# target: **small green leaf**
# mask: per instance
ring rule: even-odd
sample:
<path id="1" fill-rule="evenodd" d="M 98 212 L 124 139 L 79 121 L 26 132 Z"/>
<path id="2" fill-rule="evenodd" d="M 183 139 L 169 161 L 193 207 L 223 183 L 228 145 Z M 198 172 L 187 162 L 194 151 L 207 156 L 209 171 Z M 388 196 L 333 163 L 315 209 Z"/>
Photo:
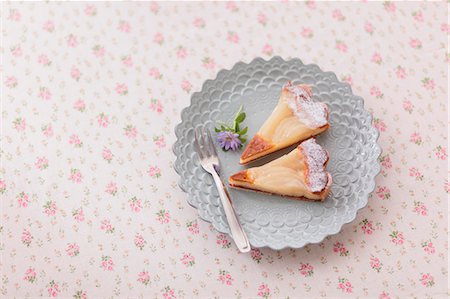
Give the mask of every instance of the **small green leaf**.
<path id="1" fill-rule="evenodd" d="M 221 126 L 221 131 L 225 131 L 226 130 L 224 126 L 222 124 Z"/>
<path id="2" fill-rule="evenodd" d="M 219 130 L 221 129 L 215 128 L 215 132 L 217 132 L 217 133 L 221 131 Z"/>
<path id="3" fill-rule="evenodd" d="M 236 124 L 237 123 L 241 123 L 245 120 L 246 116 L 245 112 L 241 112 L 235 119 Z"/>
<path id="4" fill-rule="evenodd" d="M 245 135 L 247 133 L 248 129 L 248 127 L 246 127 L 237 133 L 240 135 Z"/>

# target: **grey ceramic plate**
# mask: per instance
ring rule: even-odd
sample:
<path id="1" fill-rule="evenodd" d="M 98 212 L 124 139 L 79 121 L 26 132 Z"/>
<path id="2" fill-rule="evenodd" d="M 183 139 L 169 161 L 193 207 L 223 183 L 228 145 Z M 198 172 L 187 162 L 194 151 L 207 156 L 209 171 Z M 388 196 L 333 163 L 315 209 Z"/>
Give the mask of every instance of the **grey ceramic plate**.
<path id="1" fill-rule="evenodd" d="M 304 65 L 298 58 L 286 61 L 279 57 L 275 57 L 268 61 L 258 58 L 248 64 L 239 62 L 230 70 L 223 70 L 219 72 L 216 79 L 205 81 L 201 91 L 193 94 L 191 100 L 191 105 L 183 110 L 181 114 L 182 121 L 175 129 L 177 140 L 173 147 L 176 158 L 174 168 L 180 176 L 179 187 L 187 193 L 187 202 L 198 210 L 199 216 L 204 220 L 212 223 L 219 232 L 229 233 L 227 222 L 217 192 L 210 175 L 203 171 L 193 147 L 194 129 L 206 125 L 212 132 L 217 120 L 230 121 L 242 103 L 247 114 L 244 125 L 248 126 L 248 138 L 252 137 L 277 104 L 282 86 L 288 79 L 296 83 L 306 83 L 312 86 L 315 100 L 327 103 L 330 110 L 330 129 L 316 140 L 330 152 L 330 158 L 327 168 L 334 178 L 330 194 L 324 202 L 313 202 L 299 201 L 271 195 L 229 189 L 236 211 L 253 247 L 268 247 L 279 250 L 286 247 L 299 248 L 309 243 L 317 243 L 323 240 L 326 236 L 338 233 L 343 225 L 355 219 L 357 211 L 367 205 L 369 195 L 375 188 L 375 177 L 380 169 L 378 160 L 381 150 L 377 144 L 378 132 L 372 125 L 372 116 L 364 109 L 363 99 L 353 94 L 349 85 L 338 80 L 333 72 L 323 72 L 316 64 Z M 221 175 L 226 184 L 228 176 L 244 168 L 238 164 L 241 152 L 224 152 L 218 149 L 222 166 Z M 270 155 L 270 160 L 278 157 L 285 152 Z M 256 163 L 262 165 L 267 160 Z"/>

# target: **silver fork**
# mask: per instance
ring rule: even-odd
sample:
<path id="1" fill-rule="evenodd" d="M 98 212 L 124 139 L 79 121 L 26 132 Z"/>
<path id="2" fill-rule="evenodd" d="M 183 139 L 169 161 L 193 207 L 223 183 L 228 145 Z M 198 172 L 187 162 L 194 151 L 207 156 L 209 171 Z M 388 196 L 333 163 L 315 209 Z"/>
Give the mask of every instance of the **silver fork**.
<path id="1" fill-rule="evenodd" d="M 201 130 L 199 135 L 196 129 L 195 134 L 195 144 L 200 163 L 204 170 L 211 174 L 213 178 L 219 194 L 225 213 L 232 237 L 240 252 L 249 252 L 251 249 L 248 239 L 238 219 L 230 198 L 219 176 L 220 168 L 220 162 L 209 130 Z"/>

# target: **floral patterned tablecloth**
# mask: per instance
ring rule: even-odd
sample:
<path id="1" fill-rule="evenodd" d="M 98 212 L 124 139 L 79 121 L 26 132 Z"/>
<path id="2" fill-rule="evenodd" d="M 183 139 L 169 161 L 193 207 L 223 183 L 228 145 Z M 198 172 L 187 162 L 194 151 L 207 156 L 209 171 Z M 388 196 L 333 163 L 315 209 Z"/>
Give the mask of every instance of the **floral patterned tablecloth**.
<path id="1" fill-rule="evenodd" d="M 162 298 L 221 297 L 301 298 L 358 296 L 384 299 L 410 296 L 439 298 L 447 295 L 447 195 L 449 191 L 447 176 L 447 69 L 449 64 L 447 4 L 414 2 L 329 3 L 311 2 L 248 3 L 2 3 L 2 156 L 0 190 L 2 198 L 1 294 L 5 297 L 158 297 Z M 315 63 L 352 85 L 354 92 L 363 97 L 380 133 L 382 171 L 368 205 L 339 234 L 326 238 L 322 243 L 295 250 L 254 249 L 250 254 L 239 254 L 230 239 L 199 219 L 196 211 L 185 202 L 185 195 L 177 186 L 178 178 L 172 167 L 175 158 L 170 148 L 175 140 L 173 129 L 180 120 L 180 110 L 190 103 L 190 95 L 222 68 L 230 68 L 238 61 L 249 62 L 256 57 L 270 58 L 275 55 L 300 58 L 306 63 Z"/>

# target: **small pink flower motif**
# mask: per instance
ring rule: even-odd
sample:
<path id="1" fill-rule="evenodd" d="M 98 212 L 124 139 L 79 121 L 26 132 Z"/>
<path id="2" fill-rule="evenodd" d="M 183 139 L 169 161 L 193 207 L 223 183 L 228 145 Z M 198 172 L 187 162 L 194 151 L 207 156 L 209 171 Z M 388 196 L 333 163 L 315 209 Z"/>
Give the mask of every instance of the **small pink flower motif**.
<path id="1" fill-rule="evenodd" d="M 352 288 L 353 288 L 352 284 L 347 280 L 349 279 L 339 277 L 338 280 L 338 289 L 345 293 L 352 293 Z"/>
<path id="2" fill-rule="evenodd" d="M 345 76 L 344 76 L 340 79 L 345 82 L 346 82 L 350 85 L 354 84 L 353 83 L 351 75 L 347 75 Z"/>
<path id="3" fill-rule="evenodd" d="M 18 22 L 21 20 L 21 16 L 20 12 L 16 9 L 10 9 L 9 14 L 9 20 L 15 21 Z"/>
<path id="4" fill-rule="evenodd" d="M 450 25 L 445 23 L 444 22 L 441 26 L 441 31 L 445 32 L 446 33 L 450 33 Z"/>
<path id="5" fill-rule="evenodd" d="M 397 78 L 402 79 L 406 78 L 406 73 L 405 69 L 400 66 L 397 66 L 395 73 L 396 73 Z"/>
<path id="6" fill-rule="evenodd" d="M 4 194 L 6 190 L 6 184 L 4 180 L 2 179 L 0 179 L 0 194 Z"/>
<path id="7" fill-rule="evenodd" d="M 378 118 L 374 118 L 373 122 L 376 129 L 377 129 L 381 132 L 385 132 L 386 130 L 386 126 L 384 122 L 383 120 L 382 122 L 382 120 Z"/>
<path id="8" fill-rule="evenodd" d="M 106 187 L 105 192 L 113 196 L 115 196 L 117 194 L 118 190 L 117 184 L 113 182 L 109 182 L 111 183 L 108 183 Z"/>
<path id="9" fill-rule="evenodd" d="M 183 59 L 187 57 L 187 52 L 186 48 L 182 46 L 178 46 L 176 52 L 177 57 L 181 59 Z"/>
<path id="10" fill-rule="evenodd" d="M 81 207 L 77 209 L 73 209 L 72 211 L 72 215 L 77 222 L 83 222 L 85 219 L 84 212 L 82 208 L 83 207 Z"/>
<path id="11" fill-rule="evenodd" d="M 413 167 L 409 169 L 409 175 L 410 177 L 414 177 L 417 181 L 419 181 L 423 180 L 424 177 L 423 176 L 416 167 Z"/>
<path id="12" fill-rule="evenodd" d="M 422 80 L 423 86 L 428 90 L 434 90 L 435 86 L 434 80 L 431 79 L 427 77 L 423 79 Z"/>
<path id="13" fill-rule="evenodd" d="M 414 201 L 414 205 L 413 212 L 414 212 L 418 215 L 425 216 L 427 215 L 428 210 L 424 203 L 420 201 Z"/>
<path id="14" fill-rule="evenodd" d="M 373 62 L 377 64 L 381 64 L 382 63 L 382 59 L 379 53 L 375 52 L 372 57 L 371 60 L 371 62 Z"/>
<path id="15" fill-rule="evenodd" d="M 219 270 L 219 272 L 218 281 L 219 281 L 223 284 L 225 284 L 229 286 L 231 286 L 233 281 L 234 280 L 229 272 L 225 270 Z"/>
<path id="16" fill-rule="evenodd" d="M 258 248 L 253 248 L 250 253 L 253 260 L 257 262 L 258 264 L 261 263 L 262 258 L 263 254 Z"/>
<path id="17" fill-rule="evenodd" d="M 312 29 L 308 27 L 304 27 L 302 30 L 301 35 L 302 37 L 307 38 L 311 38 L 313 37 L 313 33 Z"/>
<path id="18" fill-rule="evenodd" d="M 189 253 L 184 253 L 180 260 L 184 266 L 188 267 L 192 267 L 195 263 L 195 258 Z"/>
<path id="19" fill-rule="evenodd" d="M 13 88 L 17 86 L 18 84 L 17 78 L 13 76 L 8 76 L 5 81 L 5 83 L 6 87 L 11 88 Z"/>
<path id="20" fill-rule="evenodd" d="M 164 148 L 166 146 L 165 139 L 163 135 L 159 135 L 157 136 L 153 136 L 153 141 L 155 145 L 159 148 Z"/>
<path id="21" fill-rule="evenodd" d="M 124 127 L 124 135 L 128 137 L 129 138 L 135 139 L 137 136 L 137 130 L 134 126 L 130 125 L 126 125 L 128 126 Z"/>
<path id="22" fill-rule="evenodd" d="M 72 34 L 70 34 L 66 37 L 67 45 L 72 48 L 73 48 L 77 46 L 78 45 L 78 41 L 76 36 Z"/>
<path id="23" fill-rule="evenodd" d="M 133 65 L 132 57 L 129 55 L 125 56 L 123 56 L 122 55 L 121 60 L 124 66 L 128 67 L 132 67 Z"/>
<path id="24" fill-rule="evenodd" d="M 264 26 L 267 24 L 267 20 L 268 20 L 267 16 L 263 13 L 258 13 L 258 14 L 257 18 L 258 22 Z"/>
<path id="25" fill-rule="evenodd" d="M 419 133 L 415 132 L 411 134 L 410 139 L 409 141 L 418 145 L 421 145 L 422 143 L 422 139 Z"/>
<path id="26" fill-rule="evenodd" d="M 104 128 L 108 127 L 109 123 L 109 119 L 107 115 L 103 113 L 100 113 L 97 117 L 97 119 L 99 126 Z"/>
<path id="27" fill-rule="evenodd" d="M 26 120 L 24 118 L 18 117 L 20 118 L 16 118 L 13 122 L 14 128 L 18 131 L 24 131 L 26 128 Z"/>
<path id="28" fill-rule="evenodd" d="M 76 183 L 80 183 L 82 181 L 83 177 L 80 171 L 80 170 L 72 168 L 70 173 L 69 180 L 70 180 Z"/>
<path id="29" fill-rule="evenodd" d="M 97 57 L 102 57 L 104 56 L 106 52 L 104 47 L 100 45 L 95 45 L 92 49 L 92 53 Z"/>
<path id="30" fill-rule="evenodd" d="M 141 250 L 143 250 L 144 247 L 147 243 L 143 237 L 143 236 L 138 233 L 135 235 L 134 242 L 135 246 Z"/>
<path id="31" fill-rule="evenodd" d="M 85 14 L 88 16 L 95 16 L 97 12 L 97 8 L 96 10 L 95 6 L 91 5 L 87 5 L 84 10 Z"/>
<path id="32" fill-rule="evenodd" d="M 231 247 L 231 243 L 228 239 L 226 235 L 222 233 L 220 233 L 219 235 L 218 233 L 216 240 L 216 244 L 223 246 L 221 247 L 224 248 L 229 248 Z"/>
<path id="33" fill-rule="evenodd" d="M 435 253 L 435 249 L 433 243 L 432 244 L 431 240 L 427 240 L 429 241 L 425 241 L 421 243 L 422 247 L 426 253 L 430 254 L 434 254 Z"/>
<path id="34" fill-rule="evenodd" d="M 19 45 L 11 47 L 10 49 L 11 53 L 14 57 L 18 57 L 22 56 L 22 51 L 20 43 Z"/>
<path id="35" fill-rule="evenodd" d="M 80 99 L 78 99 L 74 104 L 73 108 L 79 111 L 84 113 L 85 109 L 86 106 L 84 101 Z"/>
<path id="36" fill-rule="evenodd" d="M 404 242 L 404 237 L 402 232 L 397 231 L 393 231 L 389 236 L 391 237 L 391 242 L 397 245 L 402 245 Z"/>
<path id="37" fill-rule="evenodd" d="M 381 164 L 384 168 L 388 169 L 392 168 L 392 163 L 390 159 L 390 156 L 387 154 L 388 155 L 380 156 L 380 160 Z"/>
<path id="38" fill-rule="evenodd" d="M 83 144 L 79 138 L 78 135 L 74 134 L 72 134 L 69 139 L 68 143 L 75 146 L 75 147 L 79 148 L 83 146 Z"/>
<path id="39" fill-rule="evenodd" d="M 150 166 L 150 167 L 148 171 L 149 176 L 153 178 L 157 178 L 161 177 L 161 172 L 159 168 L 160 167 L 154 166 Z"/>
<path id="40" fill-rule="evenodd" d="M 333 18 L 339 21 L 344 21 L 346 18 L 345 17 L 339 9 L 337 9 L 332 12 L 332 18 Z"/>
<path id="41" fill-rule="evenodd" d="M 162 75 L 160 72 L 157 68 L 153 67 L 154 68 L 149 69 L 149 73 L 148 73 L 150 76 L 151 77 L 158 80 L 162 79 L 163 76 Z"/>
<path id="42" fill-rule="evenodd" d="M 418 49 L 422 48 L 422 44 L 420 40 L 416 38 L 411 38 L 409 44 L 412 48 L 417 49 Z"/>
<path id="43" fill-rule="evenodd" d="M 166 286 L 162 291 L 162 295 L 164 299 L 176 299 L 175 293 L 174 290 L 173 290 L 168 286 Z"/>
<path id="44" fill-rule="evenodd" d="M 384 95 L 378 87 L 374 86 L 370 88 L 370 94 L 374 96 L 378 99 L 380 99 L 384 97 Z"/>
<path id="45" fill-rule="evenodd" d="M 47 55 L 43 54 L 38 57 L 38 63 L 44 66 L 49 66 L 51 65 L 51 61 L 49 59 Z"/>
<path id="46" fill-rule="evenodd" d="M 28 206 L 30 202 L 29 195 L 24 192 L 22 192 L 17 195 L 17 201 L 20 207 L 28 207 Z"/>
<path id="47" fill-rule="evenodd" d="M 157 112 L 158 113 L 162 113 L 163 111 L 163 107 L 161 101 L 160 101 L 156 99 L 151 99 L 151 102 L 149 108 L 152 110 Z"/>
<path id="48" fill-rule="evenodd" d="M 335 47 L 338 50 L 343 53 L 346 53 L 348 49 L 346 44 L 342 41 L 340 40 L 336 40 Z"/>
<path id="49" fill-rule="evenodd" d="M 447 158 L 447 152 L 446 148 L 439 145 L 434 150 L 436 157 L 440 160 L 446 160 Z"/>
<path id="50" fill-rule="evenodd" d="M 188 227 L 189 232 L 195 235 L 199 234 L 199 229 L 198 224 L 196 220 L 192 221 L 188 221 L 186 224 L 187 229 Z"/>
<path id="51" fill-rule="evenodd" d="M 35 163 L 35 167 L 40 170 L 42 170 L 48 168 L 48 159 L 45 157 L 38 157 Z"/>
<path id="52" fill-rule="evenodd" d="M 137 281 L 145 285 L 148 285 L 150 282 L 150 276 L 148 272 L 149 271 L 143 271 L 138 274 L 138 278 Z"/>
<path id="53" fill-rule="evenodd" d="M 232 12 L 237 12 L 239 10 L 234 1 L 228 1 L 226 5 L 226 8 Z"/>
<path id="54" fill-rule="evenodd" d="M 128 87 L 124 84 L 117 83 L 115 89 L 116 93 L 123 96 L 124 95 L 128 94 Z"/>
<path id="55" fill-rule="evenodd" d="M 44 100 L 50 100 L 52 96 L 52 95 L 50 91 L 47 87 L 40 87 L 38 95 L 38 97 Z"/>
<path id="56" fill-rule="evenodd" d="M 78 290 L 73 297 L 75 298 L 73 299 L 87 299 L 87 295 L 86 291 L 80 290 Z"/>
<path id="57" fill-rule="evenodd" d="M 430 273 L 422 274 L 421 272 L 421 276 L 420 281 L 423 286 L 428 287 L 432 287 L 434 284 L 434 278 Z"/>
<path id="58" fill-rule="evenodd" d="M 384 7 L 387 12 L 395 12 L 396 10 L 396 6 L 393 2 L 389 1 L 385 1 L 383 4 Z"/>
<path id="59" fill-rule="evenodd" d="M 367 21 L 366 21 L 364 26 L 364 30 L 371 35 L 372 35 L 374 31 L 374 27 L 373 24 Z"/>
<path id="60" fill-rule="evenodd" d="M 311 277 L 314 273 L 314 271 L 313 266 L 312 266 L 308 263 L 300 263 L 299 269 L 298 269 L 301 275 L 305 277 Z"/>
<path id="61" fill-rule="evenodd" d="M 448 181 L 447 180 L 444 184 L 444 190 L 447 192 L 445 193 L 450 193 L 450 182 Z M 2 190 L 3 190 L 0 186 L 0 193 L 4 193 L 3 192 Z M 1 179 L 0 182 L 1 184 Z"/>
<path id="62" fill-rule="evenodd" d="M 199 18 L 195 18 L 193 22 L 193 25 L 198 28 L 204 28 L 205 26 L 205 22 L 203 18 L 197 17 Z"/>
<path id="63" fill-rule="evenodd" d="M 211 70 L 215 68 L 215 61 L 212 59 L 208 57 L 206 57 L 202 60 L 203 66 L 204 68 L 209 69 Z"/>
<path id="64" fill-rule="evenodd" d="M 371 257 L 370 260 L 370 264 L 371 268 L 377 271 L 378 272 L 380 272 L 383 264 L 381 263 L 379 259 L 375 257 Z"/>
<path id="65" fill-rule="evenodd" d="M 79 81 L 80 77 L 81 77 L 81 73 L 79 69 L 75 67 L 72 67 L 71 70 L 70 75 L 74 80 Z"/>
<path id="66" fill-rule="evenodd" d="M 271 56 L 273 53 L 273 49 L 271 45 L 269 44 L 265 44 L 262 49 L 262 52 L 263 54 Z"/>
<path id="67" fill-rule="evenodd" d="M 53 22 L 49 20 L 47 21 L 43 24 L 42 30 L 43 29 L 45 31 L 49 32 L 53 32 L 55 28 L 55 26 Z"/>
<path id="68" fill-rule="evenodd" d="M 384 186 L 383 187 L 379 186 L 378 188 L 377 186 L 376 194 L 378 197 L 379 198 L 385 200 L 385 199 L 389 199 L 391 197 L 390 193 L 390 189 L 388 187 Z"/>
<path id="69" fill-rule="evenodd" d="M 48 215 L 46 216 L 54 216 L 56 215 L 57 207 L 55 202 L 51 200 L 50 200 L 46 202 L 43 207 L 44 209 L 44 213 Z"/>
<path id="70" fill-rule="evenodd" d="M 181 83 L 181 86 L 182 90 L 183 90 L 188 93 L 190 92 L 192 88 L 192 84 L 188 81 L 187 80 L 183 80 Z"/>
<path id="71" fill-rule="evenodd" d="M 79 245 L 75 243 L 69 243 L 66 249 L 66 251 L 67 255 L 71 257 L 78 256 L 80 251 L 79 250 Z"/>
<path id="72" fill-rule="evenodd" d="M 157 217 L 156 219 L 162 224 L 166 224 L 169 223 L 170 219 L 170 213 L 164 209 L 163 209 L 161 210 L 160 210 L 156 213 Z"/>
<path id="73" fill-rule="evenodd" d="M 109 164 L 111 162 L 114 155 L 112 153 L 110 149 L 106 148 L 104 148 L 102 152 L 102 156 L 104 160 L 105 159 Z"/>
<path id="74" fill-rule="evenodd" d="M 129 22 L 122 20 L 119 21 L 118 30 L 119 30 L 123 32 L 128 33 L 131 31 L 131 26 Z"/>
<path id="75" fill-rule="evenodd" d="M 100 229 L 104 231 L 106 232 L 104 233 L 112 233 L 116 230 L 115 229 L 110 222 L 110 220 L 102 220 L 101 222 Z"/>
<path id="76" fill-rule="evenodd" d="M 101 262 L 100 267 L 105 271 L 113 271 L 114 267 L 114 263 L 111 257 L 109 256 L 105 256 L 103 255 L 101 259 Z"/>
<path id="77" fill-rule="evenodd" d="M 131 197 L 133 198 L 129 199 L 129 204 L 132 211 L 137 213 L 138 212 L 143 208 L 141 201 L 141 200 L 136 197 Z"/>
<path id="78" fill-rule="evenodd" d="M 413 12 L 412 15 L 416 21 L 421 22 L 425 21 L 424 20 L 423 13 L 420 11 L 416 11 L 418 12 Z"/>
<path id="79" fill-rule="evenodd" d="M 25 272 L 25 276 L 24 274 L 23 280 L 27 281 L 31 283 L 35 282 L 36 280 L 36 275 L 37 275 L 34 269 L 34 268 L 29 267 Z"/>
<path id="80" fill-rule="evenodd" d="M 31 234 L 27 229 L 24 229 L 22 233 L 21 238 L 22 243 L 28 247 L 30 246 L 32 241 L 34 238 Z"/>
<path id="81" fill-rule="evenodd" d="M 391 298 L 387 292 L 383 291 L 379 296 L 378 299 L 391 299 Z"/>
<path id="82" fill-rule="evenodd" d="M 349 252 L 344 246 L 342 243 L 338 242 L 336 242 L 333 246 L 333 252 L 339 253 L 340 256 L 348 256 Z"/>
<path id="83" fill-rule="evenodd" d="M 156 2 L 151 2 L 150 5 L 150 11 L 155 14 L 157 14 L 159 11 L 160 7 L 158 3 Z"/>
<path id="84" fill-rule="evenodd" d="M 369 219 L 365 218 L 358 224 L 362 227 L 361 228 L 365 235 L 366 234 L 371 235 L 374 231 L 375 230 L 373 226 L 373 222 L 368 220 Z"/>
<path id="85" fill-rule="evenodd" d="M 153 39 L 154 42 L 160 45 L 162 45 L 164 41 L 164 35 L 163 37 L 162 33 L 156 33 Z"/>
<path id="86" fill-rule="evenodd" d="M 236 32 L 229 31 L 228 34 L 227 39 L 228 41 L 236 44 L 239 43 L 239 37 Z"/>
<path id="87" fill-rule="evenodd" d="M 414 106 L 411 101 L 407 100 L 406 100 L 404 101 L 403 102 L 403 109 L 406 111 L 410 114 L 413 112 Z"/>
<path id="88" fill-rule="evenodd" d="M 53 279 L 52 282 L 51 280 L 47 286 L 48 295 L 51 297 L 57 297 L 60 292 L 59 285 Z"/>
<path id="89" fill-rule="evenodd" d="M 263 283 L 258 287 L 258 291 L 257 296 L 262 298 L 264 299 L 268 299 L 270 295 L 270 289 L 267 284 Z"/>

